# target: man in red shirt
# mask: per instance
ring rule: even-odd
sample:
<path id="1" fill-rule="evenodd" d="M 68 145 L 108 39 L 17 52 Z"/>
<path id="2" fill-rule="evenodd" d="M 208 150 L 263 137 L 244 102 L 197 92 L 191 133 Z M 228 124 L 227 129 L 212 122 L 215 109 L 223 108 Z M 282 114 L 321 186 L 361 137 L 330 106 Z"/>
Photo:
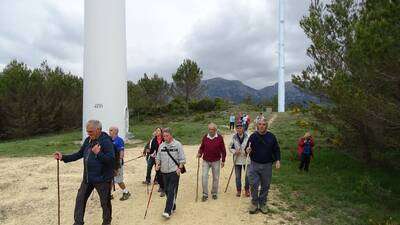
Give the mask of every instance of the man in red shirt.
<path id="1" fill-rule="evenodd" d="M 219 181 L 220 169 L 224 167 L 226 152 L 224 141 L 222 136 L 217 133 L 217 126 L 213 123 L 208 124 L 208 134 L 203 137 L 202 141 L 197 157 L 199 158 L 203 157 L 202 170 L 202 180 L 203 194 L 202 201 L 206 201 L 208 198 L 208 185 L 209 171 L 211 167 L 213 179 L 211 193 L 213 199 L 216 200 L 217 198 Z"/>

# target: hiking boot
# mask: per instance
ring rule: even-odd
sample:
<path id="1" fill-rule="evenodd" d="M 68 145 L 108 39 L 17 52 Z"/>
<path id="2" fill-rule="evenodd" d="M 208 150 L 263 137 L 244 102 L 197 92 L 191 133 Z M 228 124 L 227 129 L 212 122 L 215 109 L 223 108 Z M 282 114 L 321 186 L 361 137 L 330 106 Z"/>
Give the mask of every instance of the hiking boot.
<path id="1" fill-rule="evenodd" d="M 165 211 L 162 215 L 164 218 L 169 219 L 170 218 L 170 214 L 166 212 Z"/>
<path id="2" fill-rule="evenodd" d="M 160 194 L 160 197 L 164 197 L 166 195 L 164 191 L 163 190 Z"/>
<path id="3" fill-rule="evenodd" d="M 241 195 L 241 190 L 238 190 L 236 196 L 236 197 L 240 197 Z"/>
<path id="4" fill-rule="evenodd" d="M 245 195 L 246 197 L 250 197 L 250 191 L 249 190 L 245 190 Z"/>
<path id="5" fill-rule="evenodd" d="M 208 196 L 202 196 L 202 202 L 204 202 L 208 200 Z"/>
<path id="6" fill-rule="evenodd" d="M 268 208 L 266 204 L 262 205 L 261 204 L 260 210 L 263 214 L 267 214 L 268 212 Z"/>
<path id="7" fill-rule="evenodd" d="M 129 199 L 130 195 L 131 196 L 130 192 L 126 192 L 128 193 L 123 193 L 123 195 L 120 199 L 120 201 L 124 201 L 128 199 Z"/>
<path id="8" fill-rule="evenodd" d="M 258 211 L 258 207 L 255 205 L 251 203 L 249 209 L 249 214 L 256 214 Z"/>
<path id="9" fill-rule="evenodd" d="M 219 199 L 218 198 L 216 194 L 215 194 L 211 196 L 213 197 L 212 198 L 215 200 Z"/>

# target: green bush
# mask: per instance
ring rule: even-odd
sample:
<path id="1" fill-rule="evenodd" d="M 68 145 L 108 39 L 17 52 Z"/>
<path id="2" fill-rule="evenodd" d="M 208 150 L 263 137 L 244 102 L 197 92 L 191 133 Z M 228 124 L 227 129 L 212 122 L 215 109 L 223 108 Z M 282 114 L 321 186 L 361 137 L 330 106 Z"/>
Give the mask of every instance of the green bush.
<path id="1" fill-rule="evenodd" d="M 195 112 L 208 112 L 212 111 L 216 109 L 216 105 L 214 101 L 208 98 L 204 98 L 198 101 L 193 101 L 189 103 L 189 109 Z"/>
<path id="2" fill-rule="evenodd" d="M 167 108 L 169 113 L 174 114 L 184 114 L 186 113 L 185 102 L 183 99 L 184 98 L 176 97 L 178 98 L 174 98 L 168 105 Z"/>

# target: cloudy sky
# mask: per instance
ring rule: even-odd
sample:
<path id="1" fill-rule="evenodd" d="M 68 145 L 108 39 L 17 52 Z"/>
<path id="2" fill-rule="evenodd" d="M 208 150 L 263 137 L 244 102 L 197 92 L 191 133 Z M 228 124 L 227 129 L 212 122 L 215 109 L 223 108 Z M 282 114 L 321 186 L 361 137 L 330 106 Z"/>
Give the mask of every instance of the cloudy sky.
<path id="1" fill-rule="evenodd" d="M 149 74 L 157 73 L 171 82 L 171 75 L 186 57 L 195 60 L 204 71 L 204 78 L 220 77 L 240 80 L 251 87 L 258 88 L 273 84 L 277 81 L 277 0 L 126 0 L 128 78 L 136 82 L 145 72 Z M 45 59 L 52 65 L 57 65 L 81 77 L 83 68 L 83 8 L 84 0 L 70 0 L 66 1 L 48 0 L 1 0 L 0 9 L 0 70 L 12 59 L 20 60 L 35 68 Z M 291 74 L 299 72 L 309 64 L 311 60 L 304 54 L 309 42 L 299 26 L 299 20 L 307 11 L 309 0 L 286 0 L 286 27 L 285 31 L 286 45 L 286 80 L 290 79 Z"/>

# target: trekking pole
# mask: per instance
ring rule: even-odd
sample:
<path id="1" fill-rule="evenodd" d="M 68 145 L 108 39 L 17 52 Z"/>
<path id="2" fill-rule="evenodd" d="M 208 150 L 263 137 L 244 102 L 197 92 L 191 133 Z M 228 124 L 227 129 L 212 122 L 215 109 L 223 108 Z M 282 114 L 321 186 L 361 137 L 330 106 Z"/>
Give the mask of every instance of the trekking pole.
<path id="1" fill-rule="evenodd" d="M 58 225 L 60 225 L 60 189 L 59 174 L 59 159 L 57 159 L 57 182 L 58 198 Z"/>
<path id="2" fill-rule="evenodd" d="M 144 155 L 141 155 L 137 157 L 126 161 L 123 163 L 126 164 L 127 163 L 138 159 L 144 157 Z"/>
<path id="3" fill-rule="evenodd" d="M 198 196 L 199 182 L 199 172 L 200 162 L 200 158 L 198 158 L 197 163 L 197 177 L 196 192 L 196 197 L 195 201 L 197 202 L 198 200 Z"/>
<path id="4" fill-rule="evenodd" d="M 157 173 L 156 173 L 154 178 L 152 186 L 148 200 L 146 210 L 144 215 L 144 219 L 146 219 L 147 214 L 149 207 L 152 195 L 154 189 L 155 183 L 157 177 Z"/>
<path id="5" fill-rule="evenodd" d="M 228 179 L 228 180 L 224 193 L 226 193 L 230 182 L 231 178 L 233 174 L 234 169 L 237 161 L 239 157 L 240 156 L 236 156 L 236 157 L 234 161 L 232 169 L 230 173 L 230 175 Z"/>

